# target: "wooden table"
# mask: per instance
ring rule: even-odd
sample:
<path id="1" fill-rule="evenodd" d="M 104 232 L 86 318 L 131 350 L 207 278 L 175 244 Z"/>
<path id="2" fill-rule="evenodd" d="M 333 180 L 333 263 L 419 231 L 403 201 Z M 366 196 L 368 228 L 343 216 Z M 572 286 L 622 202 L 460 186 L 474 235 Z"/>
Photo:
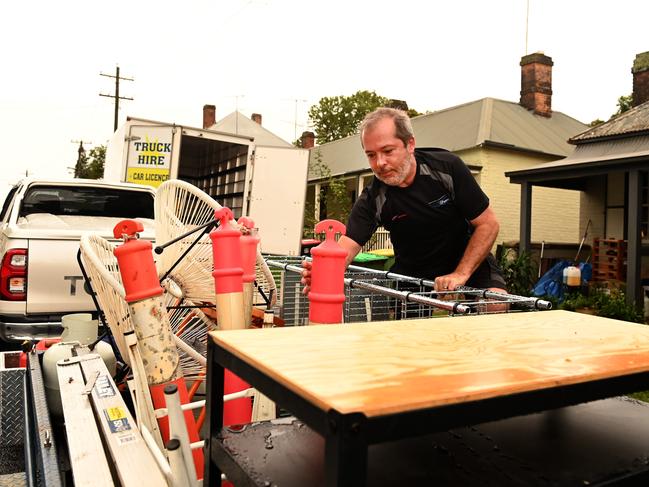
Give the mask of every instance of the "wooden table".
<path id="1" fill-rule="evenodd" d="M 649 327 L 635 324 L 563 311 L 548 311 L 387 322 L 213 332 L 209 349 L 208 394 L 208 429 L 211 461 L 207 462 L 206 485 L 220 473 L 211 452 L 222 425 L 223 367 L 230 369 L 298 417 L 325 438 L 325 485 L 361 485 L 365 483 L 368 445 L 582 402 L 649 388 Z"/>

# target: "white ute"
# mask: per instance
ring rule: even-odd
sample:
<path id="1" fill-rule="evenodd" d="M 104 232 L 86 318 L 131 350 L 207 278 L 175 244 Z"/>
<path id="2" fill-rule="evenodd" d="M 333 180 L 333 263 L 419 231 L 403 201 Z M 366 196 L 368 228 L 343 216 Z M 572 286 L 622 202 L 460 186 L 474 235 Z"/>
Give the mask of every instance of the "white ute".
<path id="1" fill-rule="evenodd" d="M 97 312 L 91 297 L 85 290 L 83 278 L 77 259 L 80 236 L 86 232 L 92 232 L 111 240 L 113 227 L 124 218 L 136 218 L 146 227 L 141 237 L 154 239 L 154 204 L 155 190 L 149 186 L 78 179 L 59 180 L 53 179 L 24 179 L 12 188 L 3 203 L 0 215 L 0 340 L 17 341 L 55 336 L 60 335 L 61 315 L 79 312 Z"/>

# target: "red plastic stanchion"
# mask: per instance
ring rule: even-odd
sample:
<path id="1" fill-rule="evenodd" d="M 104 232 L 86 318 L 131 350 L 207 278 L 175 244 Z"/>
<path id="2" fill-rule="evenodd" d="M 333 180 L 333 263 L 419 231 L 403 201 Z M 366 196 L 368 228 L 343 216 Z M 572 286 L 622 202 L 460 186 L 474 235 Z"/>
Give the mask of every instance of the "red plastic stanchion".
<path id="1" fill-rule="evenodd" d="M 212 241 L 213 255 L 213 276 L 215 280 L 215 286 L 216 294 L 241 293 L 243 288 L 242 283 L 243 268 L 242 267 L 240 242 L 241 232 L 237 229 L 231 226 L 229 222 L 234 218 L 230 208 L 224 207 L 215 211 L 215 218 L 219 220 L 220 224 L 218 228 L 209 233 Z"/>
<path id="2" fill-rule="evenodd" d="M 325 240 L 319 245 L 311 250 L 312 259 L 311 282 L 311 290 L 308 295 L 310 303 L 309 310 L 309 321 L 313 324 L 333 324 L 342 322 L 343 310 L 343 304 L 345 300 L 344 289 L 344 276 L 346 264 L 347 251 L 340 246 L 335 239 L 335 233 L 345 234 L 345 225 L 335 220 L 323 220 L 316 225 L 315 229 L 316 233 L 325 232 Z"/>
<path id="3" fill-rule="evenodd" d="M 241 245 L 241 251 L 243 270 L 243 283 L 252 283 L 255 279 L 255 270 L 257 251 L 257 247 L 261 239 L 257 235 L 253 220 L 246 217 L 240 217 L 238 223 L 248 229 L 250 233 L 246 235 L 241 235 L 240 239 Z"/>
<path id="4" fill-rule="evenodd" d="M 130 303 L 162 294 L 163 290 L 159 283 L 157 272 L 153 258 L 151 242 L 136 239 L 135 235 L 143 230 L 143 223 L 133 220 L 123 220 L 114 227 L 113 232 L 115 238 L 124 239 L 124 244 L 114 249 L 114 253 L 117 258 L 126 295 L 126 301 Z"/>
<path id="5" fill-rule="evenodd" d="M 225 207 L 215 211 L 215 218 L 220 221 L 219 227 L 210 233 L 213 249 L 213 262 L 217 307 L 218 324 L 221 330 L 245 328 L 245 323 L 243 309 L 243 270 L 241 254 L 241 232 L 230 224 L 233 214 L 229 208 Z M 224 412 L 223 421 L 224 425 L 244 424 L 251 422 L 252 412 L 252 403 L 249 397 L 227 402 L 224 406 Z M 230 372 L 226 370 L 224 376 L 224 393 L 228 394 L 241 391 L 250 387 L 247 383 Z"/>
<path id="6" fill-rule="evenodd" d="M 243 271 L 243 310 L 246 327 L 250 327 L 252 320 L 252 314 L 255 292 L 254 287 L 254 283 L 256 275 L 255 271 L 255 267 L 257 255 L 257 248 L 260 240 L 257 234 L 257 230 L 254 226 L 254 221 L 246 217 L 241 217 L 238 222 L 240 228 L 242 228 L 242 234 L 240 241 Z"/>

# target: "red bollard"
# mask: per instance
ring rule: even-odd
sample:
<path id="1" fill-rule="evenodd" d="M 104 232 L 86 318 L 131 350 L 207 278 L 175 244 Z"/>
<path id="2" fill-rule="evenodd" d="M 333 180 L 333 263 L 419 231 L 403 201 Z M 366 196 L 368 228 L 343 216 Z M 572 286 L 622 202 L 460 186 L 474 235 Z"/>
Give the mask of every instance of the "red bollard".
<path id="1" fill-rule="evenodd" d="M 220 330 L 231 329 L 240 329 L 244 328 L 242 295 L 243 291 L 243 270 L 240 243 L 241 232 L 230 224 L 234 216 L 229 208 L 224 207 L 215 211 L 215 218 L 221 221 L 219 227 L 210 233 L 213 251 L 213 275 L 215 282 L 216 302 L 219 326 Z"/>
<path id="2" fill-rule="evenodd" d="M 251 283 L 256 279 L 255 270 L 257 251 L 257 247 L 260 241 L 260 239 L 254 226 L 253 220 L 247 217 L 240 217 L 238 223 L 248 229 L 250 233 L 248 235 L 242 234 L 240 238 L 241 244 L 241 251 L 243 270 L 243 283 Z"/>
<path id="3" fill-rule="evenodd" d="M 316 233 L 325 232 L 325 241 L 311 250 L 312 259 L 311 282 L 311 290 L 308 295 L 310 303 L 309 312 L 309 324 L 329 324 L 342 323 L 343 311 L 343 304 L 345 300 L 344 289 L 344 276 L 346 264 L 347 251 L 338 244 L 335 239 L 335 233 L 345 234 L 345 225 L 335 220 L 323 220 L 316 225 L 315 229 Z"/>
<path id="4" fill-rule="evenodd" d="M 143 223 L 133 220 L 123 220 L 114 227 L 113 236 L 124 240 L 124 244 L 114 249 L 114 253 L 117 259 L 126 294 L 125 298 L 128 303 L 142 358 L 143 366 L 150 392 L 152 402 L 155 409 L 165 408 L 164 387 L 173 381 L 178 387 L 183 405 L 188 402 L 187 388 L 179 364 L 179 358 L 166 311 L 162 299 L 163 290 L 159 283 L 152 252 L 152 242 L 137 240 L 137 233 L 143 231 Z M 190 441 L 195 442 L 200 440 L 195 420 L 191 411 L 186 411 L 184 415 Z M 199 448 L 192 452 L 198 478 L 203 476 L 203 453 Z M 158 422 L 164 444 L 169 440 L 168 420 L 164 418 Z"/>
<path id="5" fill-rule="evenodd" d="M 243 289 L 244 317 L 246 321 L 246 327 L 250 326 L 252 319 L 252 310 L 254 298 L 254 281 L 256 276 L 255 269 L 257 253 L 257 249 L 260 239 L 257 234 L 257 230 L 252 219 L 245 217 L 241 217 L 238 221 L 239 227 L 243 226 L 248 233 L 243 233 L 240 239 L 243 270 Z"/>
<path id="6" fill-rule="evenodd" d="M 160 295 L 164 292 L 160 285 L 152 255 L 152 243 L 147 241 L 139 240 L 134 236 L 144 230 L 142 223 L 134 220 L 123 220 L 114 227 L 113 232 L 115 238 L 124 240 L 124 244 L 114 249 L 114 254 L 118 261 L 123 284 L 126 292 L 126 301 L 130 303 L 135 301 Z"/>
<path id="7" fill-rule="evenodd" d="M 220 330 L 241 329 L 245 328 L 243 305 L 243 269 L 241 255 L 241 232 L 230 224 L 233 214 L 229 208 L 224 207 L 215 211 L 215 218 L 221 221 L 219 227 L 210 233 L 213 250 L 213 276 L 215 280 L 217 319 Z M 250 398 L 240 398 L 226 403 L 224 407 L 223 424 L 228 425 L 250 423 L 252 415 L 252 403 Z M 247 383 L 225 369 L 224 380 L 224 393 L 228 394 L 241 391 L 250 387 Z"/>

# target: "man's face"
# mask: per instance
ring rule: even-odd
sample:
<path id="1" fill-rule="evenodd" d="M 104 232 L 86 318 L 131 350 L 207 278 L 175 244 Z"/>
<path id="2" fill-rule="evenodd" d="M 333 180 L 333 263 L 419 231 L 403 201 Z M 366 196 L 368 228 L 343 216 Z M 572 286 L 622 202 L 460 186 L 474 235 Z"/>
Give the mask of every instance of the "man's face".
<path id="1" fill-rule="evenodd" d="M 372 170 L 378 179 L 389 185 L 403 187 L 407 186 L 413 181 L 415 165 L 414 156 L 415 141 L 413 137 L 406 145 L 396 137 L 394 122 L 390 117 L 379 120 L 374 126 L 365 130 L 362 135 L 362 144 Z"/>

